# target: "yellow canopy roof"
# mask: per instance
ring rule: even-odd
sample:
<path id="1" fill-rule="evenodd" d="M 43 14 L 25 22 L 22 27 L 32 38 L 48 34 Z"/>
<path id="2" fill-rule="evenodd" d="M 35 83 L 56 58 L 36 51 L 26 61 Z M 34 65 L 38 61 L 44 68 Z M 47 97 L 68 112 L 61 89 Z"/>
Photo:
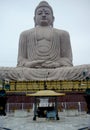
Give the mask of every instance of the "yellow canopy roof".
<path id="1" fill-rule="evenodd" d="M 50 90 L 42 90 L 38 91 L 36 93 L 30 94 L 26 94 L 26 96 L 64 96 L 66 94 L 64 93 L 58 93 L 54 91 Z"/>

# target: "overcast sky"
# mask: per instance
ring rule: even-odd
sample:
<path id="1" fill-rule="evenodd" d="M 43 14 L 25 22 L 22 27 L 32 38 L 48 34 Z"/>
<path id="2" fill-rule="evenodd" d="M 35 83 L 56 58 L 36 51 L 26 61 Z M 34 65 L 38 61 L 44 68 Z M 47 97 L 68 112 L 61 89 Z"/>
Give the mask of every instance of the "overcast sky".
<path id="1" fill-rule="evenodd" d="M 73 61 L 74 65 L 89 64 L 90 64 L 90 0 L 45 0 L 52 6 L 54 13 L 55 19 L 54 23 L 54 27 L 60 29 L 67 30 L 70 34 L 71 43 L 73 55 Z M 38 5 L 41 0 L 0 0 L 0 66 L 7 67 L 15 67 L 17 64 L 18 46 L 20 33 L 23 31 L 34 27 L 34 22 L 33 20 L 35 7 Z"/>

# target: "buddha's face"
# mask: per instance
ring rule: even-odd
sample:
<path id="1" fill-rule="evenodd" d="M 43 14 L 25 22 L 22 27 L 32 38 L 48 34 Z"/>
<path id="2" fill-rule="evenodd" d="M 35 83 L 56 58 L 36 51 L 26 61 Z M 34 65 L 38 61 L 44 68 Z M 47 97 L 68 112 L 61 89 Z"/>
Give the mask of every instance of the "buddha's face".
<path id="1" fill-rule="evenodd" d="M 34 19 L 35 20 L 35 24 L 41 26 L 50 26 L 51 25 L 52 27 L 54 19 L 51 9 L 50 11 L 50 8 L 46 7 L 41 7 L 37 9 L 36 12 Z"/>

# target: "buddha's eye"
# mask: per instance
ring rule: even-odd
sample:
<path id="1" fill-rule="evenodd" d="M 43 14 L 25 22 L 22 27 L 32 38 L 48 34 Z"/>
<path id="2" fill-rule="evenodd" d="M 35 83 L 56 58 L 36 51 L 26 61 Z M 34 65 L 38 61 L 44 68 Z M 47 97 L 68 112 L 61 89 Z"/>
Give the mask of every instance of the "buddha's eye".
<path id="1" fill-rule="evenodd" d="M 41 15 L 42 13 L 43 12 L 39 12 L 38 15 Z"/>
<path id="2" fill-rule="evenodd" d="M 49 13 L 47 12 L 44 14 L 49 15 Z"/>
<path id="3" fill-rule="evenodd" d="M 48 15 L 51 13 L 48 11 L 46 11 L 45 14 Z"/>
<path id="4" fill-rule="evenodd" d="M 40 15 L 42 14 L 42 11 L 38 11 L 37 14 Z"/>

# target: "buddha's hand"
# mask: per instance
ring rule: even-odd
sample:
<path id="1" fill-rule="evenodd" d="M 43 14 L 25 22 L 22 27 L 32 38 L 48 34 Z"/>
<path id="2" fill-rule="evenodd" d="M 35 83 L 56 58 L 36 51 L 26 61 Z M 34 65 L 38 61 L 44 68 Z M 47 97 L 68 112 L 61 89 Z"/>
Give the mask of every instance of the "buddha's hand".
<path id="1" fill-rule="evenodd" d="M 44 68 L 56 68 L 60 67 L 60 64 L 57 62 L 47 61 L 43 63 L 42 66 Z"/>
<path id="2" fill-rule="evenodd" d="M 42 66 L 42 64 L 46 61 L 44 60 L 35 60 L 37 61 L 27 62 L 25 63 L 25 67 L 32 68 L 38 68 Z"/>
<path id="3" fill-rule="evenodd" d="M 42 63 L 42 68 L 56 68 L 63 67 L 66 66 L 64 67 L 68 66 L 72 66 L 72 65 L 69 59 L 65 58 L 62 58 L 58 61 L 46 61 Z"/>

